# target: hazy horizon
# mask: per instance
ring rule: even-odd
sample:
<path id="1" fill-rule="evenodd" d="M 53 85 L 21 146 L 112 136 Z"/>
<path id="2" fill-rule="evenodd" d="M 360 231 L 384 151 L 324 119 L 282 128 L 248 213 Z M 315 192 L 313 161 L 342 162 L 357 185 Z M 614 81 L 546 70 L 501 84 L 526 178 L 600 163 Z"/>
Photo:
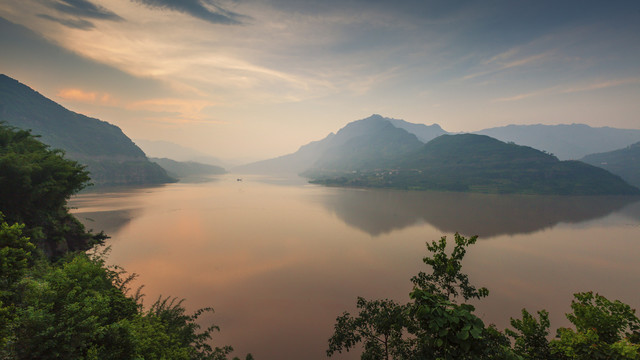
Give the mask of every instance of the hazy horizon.
<path id="1" fill-rule="evenodd" d="M 215 157 L 263 159 L 291 153 L 310 141 L 315 141 L 351 122 L 375 114 L 428 125 L 436 123 L 449 132 L 472 131 L 511 124 L 559 124 L 582 123 L 595 127 L 640 128 L 640 46 L 640 3 L 629 1 L 611 3 L 575 1 L 561 2 L 491 2 L 379 1 L 325 2 L 280 0 L 257 1 L 169 0 L 55 1 L 1 1 L 0 6 L 0 72 L 14 78 L 69 109 L 119 126 L 130 138 L 172 142 Z"/>

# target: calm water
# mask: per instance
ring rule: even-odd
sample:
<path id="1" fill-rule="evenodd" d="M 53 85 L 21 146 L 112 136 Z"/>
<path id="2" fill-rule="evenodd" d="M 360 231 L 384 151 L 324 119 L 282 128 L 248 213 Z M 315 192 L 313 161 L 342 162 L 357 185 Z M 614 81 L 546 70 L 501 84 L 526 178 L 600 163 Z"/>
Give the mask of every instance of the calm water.
<path id="1" fill-rule="evenodd" d="M 234 176 L 223 176 L 212 182 L 167 185 L 153 188 L 130 188 L 82 194 L 70 201 L 75 213 L 89 227 L 112 235 L 110 261 L 140 275 L 136 286 L 143 284 L 147 304 L 161 295 L 184 297 L 189 310 L 212 305 L 217 312 L 207 319 L 222 327 L 214 343 L 233 345 L 238 356 L 251 352 L 258 360 L 285 359 L 323 359 L 335 318 L 344 311 L 355 312 L 355 297 L 390 298 L 406 303 L 411 286 L 409 279 L 420 270 L 427 270 L 421 260 L 426 254 L 425 242 L 458 232 L 467 235 L 480 234 L 480 241 L 469 250 L 463 266 L 474 284 L 490 288 L 490 296 L 476 304 L 478 314 L 487 322 L 504 329 L 510 317 L 518 317 L 523 306 L 532 311 L 549 309 L 553 327 L 568 325 L 564 317 L 574 292 L 592 290 L 636 307 L 640 306 L 640 202 L 627 198 L 499 196 L 487 195 L 328 188 L 306 184 L 301 179 L 246 178 L 238 182 Z M 333 358 L 357 359 L 354 353 Z"/>

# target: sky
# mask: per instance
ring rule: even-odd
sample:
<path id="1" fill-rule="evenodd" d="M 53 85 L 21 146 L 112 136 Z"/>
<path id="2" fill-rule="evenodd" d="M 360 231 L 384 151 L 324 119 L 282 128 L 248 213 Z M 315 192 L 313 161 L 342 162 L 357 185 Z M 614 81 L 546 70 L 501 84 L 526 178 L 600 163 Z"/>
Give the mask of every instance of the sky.
<path id="1" fill-rule="evenodd" d="M 0 72 L 16 79 L 71 110 L 115 124 L 131 138 L 170 141 L 220 158 L 257 160 L 295 152 L 301 145 L 320 139 L 350 122 L 376 114 L 429 125 L 435 123 L 450 132 L 473 131 L 511 124 L 582 124 L 640 129 L 640 1 L 545 1 L 317 0 L 0 0 Z"/>

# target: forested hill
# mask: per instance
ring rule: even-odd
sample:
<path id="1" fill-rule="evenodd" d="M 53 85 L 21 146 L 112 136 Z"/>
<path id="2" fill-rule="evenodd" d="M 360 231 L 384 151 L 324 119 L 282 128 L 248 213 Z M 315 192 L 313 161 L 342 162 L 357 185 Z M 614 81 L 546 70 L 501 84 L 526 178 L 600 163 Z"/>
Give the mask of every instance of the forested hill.
<path id="1" fill-rule="evenodd" d="M 632 185 L 640 188 L 640 142 L 627 146 L 627 147 L 609 152 L 593 154 L 584 157 L 581 161 L 607 170 L 619 176 Z"/>
<path id="2" fill-rule="evenodd" d="M 460 134 L 458 135 L 443 135 L 429 142 L 417 150 L 397 158 L 382 168 L 371 168 L 366 170 L 342 168 L 320 174 L 313 174 L 312 182 L 329 185 L 367 187 L 377 187 L 424 190 L 465 191 L 493 193 L 549 194 L 566 195 L 640 195 L 640 190 L 628 184 L 620 178 L 602 169 L 577 161 L 560 161 L 554 156 L 529 147 L 503 142 L 484 135 Z"/>
<path id="3" fill-rule="evenodd" d="M 68 157 L 88 166 L 93 183 L 101 185 L 161 183 L 173 181 L 161 167 L 147 159 L 143 151 L 116 126 L 103 121 L 70 111 L 25 85 L 5 75 L 0 74 L 0 121 L 25 130 L 31 130 L 34 135 L 39 135 L 42 142 L 52 147 L 64 150 Z"/>

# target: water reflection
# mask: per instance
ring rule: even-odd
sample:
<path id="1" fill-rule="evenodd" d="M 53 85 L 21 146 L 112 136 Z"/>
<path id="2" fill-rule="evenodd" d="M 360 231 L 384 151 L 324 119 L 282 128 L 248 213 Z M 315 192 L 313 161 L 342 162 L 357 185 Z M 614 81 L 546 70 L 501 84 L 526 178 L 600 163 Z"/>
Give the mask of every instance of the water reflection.
<path id="1" fill-rule="evenodd" d="M 140 211 L 139 209 L 124 209 L 120 210 L 101 211 L 89 212 L 76 212 L 74 214 L 87 229 L 96 233 L 103 231 L 107 234 L 112 237 L 118 234 L 122 228 L 131 222 L 137 215 Z"/>
<path id="2" fill-rule="evenodd" d="M 482 237 L 490 237 L 502 235 L 527 234 L 555 226 L 560 223 L 577 223 L 604 217 L 639 201 L 638 197 L 573 197 L 551 196 L 497 195 L 462 193 L 397 191 L 391 190 L 369 190 L 335 189 L 316 198 L 324 207 L 347 224 L 374 236 L 388 233 L 424 222 L 428 223 L 444 233 L 458 232 L 465 235 L 478 235 Z M 631 209 L 630 217 L 640 220 L 640 206 L 636 206 Z"/>
<path id="3" fill-rule="evenodd" d="M 622 198 L 573 198 L 494 196 L 471 194 L 402 192 L 327 188 L 283 179 L 267 179 L 227 175 L 212 183 L 177 183 L 162 187 L 122 189 L 111 193 L 81 194 L 71 201 L 76 213 L 91 229 L 104 230 L 113 237 L 106 243 L 113 247 L 108 261 L 140 275 L 132 286 L 144 285 L 147 305 L 160 295 L 184 297 L 189 311 L 212 305 L 217 311 L 211 319 L 223 329 L 215 338 L 215 345 L 230 344 L 241 354 L 252 352 L 257 359 L 326 359 L 325 350 L 337 316 L 346 310 L 354 314 L 356 297 L 393 299 L 400 302 L 409 301 L 410 277 L 426 269 L 421 259 L 426 253 L 425 242 L 453 232 L 476 233 L 492 239 L 479 242 L 465 257 L 464 267 L 472 283 L 489 288 L 492 295 L 475 305 L 485 323 L 496 323 L 501 330 L 508 325 L 509 317 L 519 317 L 522 306 L 534 311 L 545 308 L 551 313 L 552 327 L 568 325 L 563 314 L 568 312 L 572 292 L 592 290 L 637 307 L 640 303 L 637 285 L 640 274 L 637 258 L 640 251 L 640 202 Z M 358 360 L 358 352 L 338 355 L 337 360 Z"/>

